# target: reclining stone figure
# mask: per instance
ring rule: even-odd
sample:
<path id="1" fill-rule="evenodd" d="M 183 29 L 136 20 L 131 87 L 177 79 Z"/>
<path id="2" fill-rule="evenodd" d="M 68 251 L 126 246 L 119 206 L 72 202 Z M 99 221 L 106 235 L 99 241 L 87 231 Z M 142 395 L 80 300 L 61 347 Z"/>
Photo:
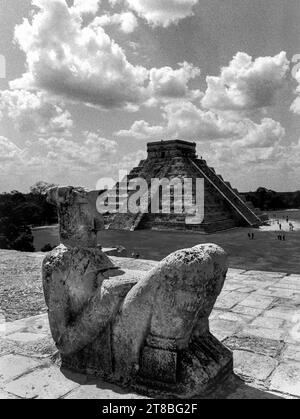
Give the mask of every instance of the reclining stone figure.
<path id="1" fill-rule="evenodd" d="M 49 191 L 49 199 L 57 204 L 64 235 L 62 244 L 47 256 L 43 265 L 43 280 L 46 303 L 49 309 L 49 321 L 54 340 L 61 354 L 63 366 L 83 373 L 101 376 L 105 379 L 150 395 L 189 397 L 202 394 L 216 385 L 232 373 L 232 354 L 210 334 L 208 318 L 222 289 L 228 268 L 226 254 L 220 247 L 211 244 L 198 246 L 173 253 L 148 272 L 121 270 L 97 247 L 94 238 L 92 202 L 87 192 L 74 188 L 60 188 Z M 73 223 L 78 221 L 78 225 L 68 226 L 68 220 Z"/>

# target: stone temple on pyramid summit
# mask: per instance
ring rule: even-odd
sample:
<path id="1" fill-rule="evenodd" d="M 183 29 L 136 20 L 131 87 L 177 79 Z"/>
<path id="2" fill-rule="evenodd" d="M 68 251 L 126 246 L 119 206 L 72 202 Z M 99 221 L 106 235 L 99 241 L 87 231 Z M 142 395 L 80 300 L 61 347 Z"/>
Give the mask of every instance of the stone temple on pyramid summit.
<path id="1" fill-rule="evenodd" d="M 142 230 L 171 230 L 192 231 L 210 233 L 244 226 L 254 228 L 259 227 L 266 219 L 264 215 L 234 189 L 229 182 L 225 181 L 205 160 L 199 159 L 196 153 L 196 143 L 177 140 L 148 143 L 147 147 L 148 155 L 146 160 L 142 160 L 138 166 L 132 169 L 129 175 L 122 182 L 118 182 L 112 190 L 106 192 L 106 196 L 118 203 L 115 211 L 108 211 L 105 215 L 105 228 L 109 230 L 125 230 L 129 231 Z M 152 179 L 167 180 L 181 179 L 184 185 L 183 179 L 192 179 L 189 204 L 183 203 L 182 210 L 178 211 L 175 200 L 177 196 L 172 188 L 170 192 L 170 211 L 165 213 L 160 202 L 159 210 L 154 213 L 151 209 L 151 202 L 155 193 L 150 187 Z M 136 213 L 119 210 L 126 205 L 131 196 L 136 192 L 136 188 L 127 188 L 137 178 L 144 179 L 152 192 L 146 192 L 140 199 L 140 210 Z M 195 221 L 191 222 L 191 213 L 188 208 L 188 204 L 197 210 L 196 185 L 196 179 L 201 179 L 204 196 L 203 215 L 199 222 Z"/>

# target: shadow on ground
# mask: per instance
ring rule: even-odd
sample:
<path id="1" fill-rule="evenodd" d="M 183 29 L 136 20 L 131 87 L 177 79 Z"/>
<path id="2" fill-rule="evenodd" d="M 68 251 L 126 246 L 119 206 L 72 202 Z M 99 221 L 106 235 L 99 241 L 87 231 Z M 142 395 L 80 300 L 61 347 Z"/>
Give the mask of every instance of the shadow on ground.
<path id="1" fill-rule="evenodd" d="M 65 398 L 72 399 L 124 399 L 144 399 L 147 397 L 136 393 L 129 389 L 127 390 L 123 389 L 117 385 L 105 382 L 103 380 L 92 377 L 87 377 L 83 375 L 77 374 L 65 369 L 61 369 L 62 374 L 68 379 L 80 385 L 80 387 L 74 391 L 73 391 Z M 194 399 L 209 399 L 213 400 L 220 399 L 283 399 L 283 398 L 251 386 L 242 380 L 237 375 L 233 374 L 216 389 L 202 396 L 194 397 Z"/>

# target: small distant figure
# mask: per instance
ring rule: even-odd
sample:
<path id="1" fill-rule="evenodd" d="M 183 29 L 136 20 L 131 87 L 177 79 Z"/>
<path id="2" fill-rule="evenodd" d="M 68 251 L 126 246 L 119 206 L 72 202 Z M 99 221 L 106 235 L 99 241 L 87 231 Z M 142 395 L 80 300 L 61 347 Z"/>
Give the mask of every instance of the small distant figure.
<path id="1" fill-rule="evenodd" d="M 251 240 L 251 233 L 249 231 L 248 236 L 249 240 Z"/>
<path id="2" fill-rule="evenodd" d="M 139 259 L 140 257 L 139 253 L 133 252 L 131 256 L 131 257 L 135 259 Z"/>
<path id="3" fill-rule="evenodd" d="M 256 239 L 255 238 L 255 234 L 253 232 L 251 236 L 252 240 Z"/>
<path id="4" fill-rule="evenodd" d="M 286 237 L 285 233 L 282 237 L 282 240 L 285 241 L 286 241 Z"/>

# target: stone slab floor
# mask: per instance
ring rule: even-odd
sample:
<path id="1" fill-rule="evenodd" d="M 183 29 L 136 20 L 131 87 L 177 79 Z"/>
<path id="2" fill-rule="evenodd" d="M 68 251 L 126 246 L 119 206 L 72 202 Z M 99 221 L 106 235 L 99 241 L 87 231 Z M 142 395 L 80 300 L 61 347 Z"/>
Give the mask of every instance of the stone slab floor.
<path id="1" fill-rule="evenodd" d="M 235 375 L 206 398 L 252 399 L 263 398 L 300 398 L 300 275 L 290 275 L 280 273 L 231 269 L 223 290 L 210 319 L 211 329 L 214 335 L 233 351 Z M 60 370 L 59 358 L 51 338 L 46 314 L 6 323 L 0 313 L 0 399 L 37 398 L 95 399 L 138 398 L 143 397 L 90 377 Z M 118 266 L 127 269 L 148 271 L 156 262 L 129 259 L 113 258 Z"/>

